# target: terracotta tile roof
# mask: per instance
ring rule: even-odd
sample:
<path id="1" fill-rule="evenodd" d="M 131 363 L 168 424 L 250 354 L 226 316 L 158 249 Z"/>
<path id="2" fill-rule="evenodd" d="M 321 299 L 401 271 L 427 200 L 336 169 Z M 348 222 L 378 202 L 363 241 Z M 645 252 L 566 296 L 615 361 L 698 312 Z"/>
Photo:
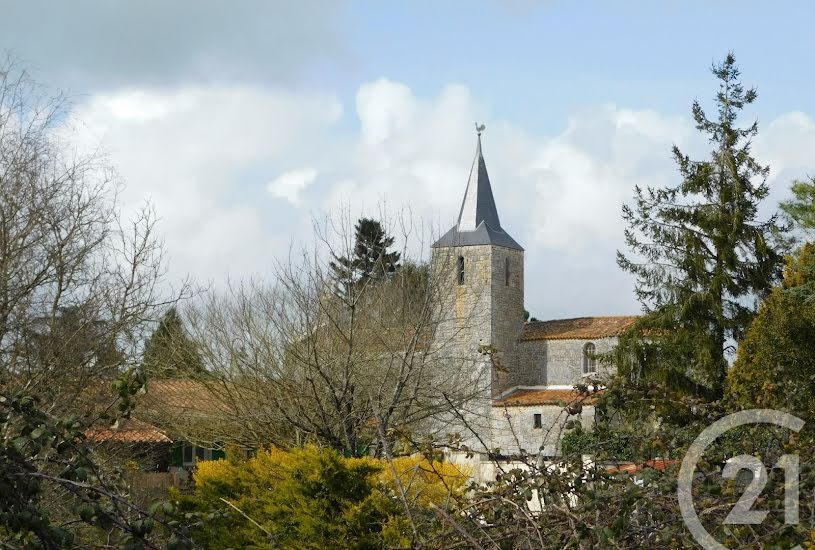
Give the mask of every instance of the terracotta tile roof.
<path id="1" fill-rule="evenodd" d="M 229 406 L 223 398 L 225 388 L 216 381 L 187 379 L 149 379 L 145 389 L 135 396 L 136 405 L 129 420 L 121 419 L 117 428 L 95 427 L 85 432 L 87 437 L 92 442 L 113 441 L 127 443 L 156 443 L 169 442 L 178 437 L 183 437 L 190 432 L 192 427 L 197 427 L 201 430 L 211 430 L 214 423 L 229 415 Z M 110 382 L 103 382 L 87 394 L 104 408 L 116 397 L 110 387 Z"/>
<path id="2" fill-rule="evenodd" d="M 614 473 L 635 473 L 647 468 L 651 468 L 660 471 L 664 471 L 671 466 L 679 463 L 679 460 L 669 459 L 663 459 L 654 459 L 639 463 L 629 462 L 624 462 L 606 466 L 607 471 Z"/>
<path id="3" fill-rule="evenodd" d="M 133 443 L 172 443 L 172 440 L 163 432 L 154 426 L 136 419 L 123 419 L 118 422 L 116 426 L 103 428 L 92 428 L 86 431 L 85 435 L 89 441 L 97 443 L 104 442 Z"/>
<path id="4" fill-rule="evenodd" d="M 530 322 L 525 324 L 519 341 L 577 339 L 585 340 L 617 336 L 632 326 L 638 318 L 637 316 L 606 316 L 602 317 L 583 317 L 577 318 Z"/>
<path id="5" fill-rule="evenodd" d="M 211 391 L 206 382 L 190 379 L 152 379 L 147 381 L 146 392 L 137 396 L 137 414 L 142 410 L 152 413 L 159 412 L 163 413 L 172 412 L 177 414 L 184 413 L 202 414 L 209 415 L 225 411 L 226 405 L 217 399 L 218 391 Z M 218 385 L 217 381 L 212 383 Z"/>
<path id="6" fill-rule="evenodd" d="M 597 398 L 601 391 L 591 395 L 587 395 L 573 390 L 543 389 L 520 389 L 502 398 L 493 401 L 493 406 L 524 406 L 551 405 L 566 406 L 576 401 L 581 401 L 583 404 L 590 405 L 596 402 Z"/>

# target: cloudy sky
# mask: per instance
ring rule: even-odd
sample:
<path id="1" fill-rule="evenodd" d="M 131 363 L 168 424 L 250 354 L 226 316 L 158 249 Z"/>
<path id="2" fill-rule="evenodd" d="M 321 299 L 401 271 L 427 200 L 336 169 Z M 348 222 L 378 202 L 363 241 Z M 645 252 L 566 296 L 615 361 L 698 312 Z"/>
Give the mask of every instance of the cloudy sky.
<path id="1" fill-rule="evenodd" d="M 703 155 L 707 145 L 690 124 L 690 103 L 697 98 L 708 106 L 716 88 L 708 66 L 733 49 L 747 84 L 757 86 L 760 99 L 747 115 L 760 121 L 760 136 L 754 150 L 760 161 L 771 165 L 772 196 L 763 210 L 771 212 L 794 178 L 815 173 L 815 98 L 812 73 L 815 34 L 810 31 L 815 9 L 809 2 L 541 0 L 410 2 L 146 0 L 0 0 L 0 50 L 11 50 L 43 83 L 70 93 L 83 141 L 102 145 L 128 185 L 123 199 L 131 206 L 149 198 L 160 213 L 173 278 L 188 273 L 205 282 L 268 274 L 275 259 L 310 239 L 312 218 L 347 204 L 355 213 L 409 208 L 415 217 L 444 230 L 455 222 L 475 147 L 474 121 L 485 122 L 484 152 L 503 226 L 526 248 L 526 307 L 541 318 L 638 312 L 630 278 L 618 272 L 613 255 L 622 245 L 621 203 L 630 199 L 634 185 L 662 186 L 678 181 L 669 151 L 674 142 L 693 154 Z"/>

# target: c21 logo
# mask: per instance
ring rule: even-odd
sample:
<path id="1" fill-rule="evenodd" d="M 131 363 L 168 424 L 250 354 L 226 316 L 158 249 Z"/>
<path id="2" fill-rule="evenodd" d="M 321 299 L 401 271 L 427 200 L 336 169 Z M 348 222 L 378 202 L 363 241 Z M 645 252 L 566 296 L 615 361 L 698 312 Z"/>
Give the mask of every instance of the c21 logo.
<path id="1" fill-rule="evenodd" d="M 753 409 L 733 413 L 715 422 L 701 433 L 690 446 L 682 462 L 678 478 L 678 494 L 680 509 L 686 525 L 697 542 L 708 550 L 729 550 L 709 534 L 700 522 L 693 503 L 692 488 L 693 478 L 697 463 L 711 443 L 723 434 L 732 429 L 751 424 L 770 424 L 786 428 L 796 433 L 800 431 L 805 423 L 802 419 L 790 414 L 770 409 Z M 753 473 L 752 479 L 736 504 L 725 519 L 725 524 L 761 524 L 769 512 L 751 509 L 767 483 L 767 471 L 761 460 L 751 455 L 740 455 L 728 461 L 721 475 L 727 479 L 734 479 L 740 470 L 746 469 Z M 787 454 L 781 457 L 773 467 L 783 469 L 785 473 L 784 489 L 785 493 L 785 524 L 796 525 L 799 520 L 799 456 Z M 791 550 L 802 550 L 799 544 Z"/>

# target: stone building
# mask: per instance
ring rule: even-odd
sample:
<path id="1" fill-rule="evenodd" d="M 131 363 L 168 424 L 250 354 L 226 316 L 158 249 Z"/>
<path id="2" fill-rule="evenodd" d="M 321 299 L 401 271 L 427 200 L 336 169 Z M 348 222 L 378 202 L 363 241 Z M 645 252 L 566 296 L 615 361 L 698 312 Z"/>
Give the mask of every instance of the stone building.
<path id="1" fill-rule="evenodd" d="M 469 447 L 483 451 L 498 449 L 503 456 L 521 451 L 555 456 L 563 425 L 569 418 L 588 423 L 593 420 L 592 400 L 580 399 L 573 389 L 576 384 L 601 380 L 606 376 L 595 356 L 613 348 L 620 333 L 629 328 L 636 318 L 631 316 L 608 316 L 524 322 L 524 250 L 501 225 L 483 155 L 479 131 L 476 153 L 456 224 L 433 245 L 433 264 L 452 280 L 452 290 L 448 298 L 439 300 L 440 318 L 436 331 L 436 340 L 471 369 L 473 384 L 481 384 L 478 396 L 457 425 Z"/>

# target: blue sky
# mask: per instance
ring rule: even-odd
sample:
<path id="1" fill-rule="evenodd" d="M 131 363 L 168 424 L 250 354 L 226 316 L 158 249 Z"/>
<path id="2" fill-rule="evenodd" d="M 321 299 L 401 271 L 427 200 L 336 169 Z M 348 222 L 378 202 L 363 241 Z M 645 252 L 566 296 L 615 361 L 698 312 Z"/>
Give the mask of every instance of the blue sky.
<path id="1" fill-rule="evenodd" d="M 696 155 L 706 151 L 688 116 L 695 97 L 708 106 L 716 88 L 709 65 L 734 50 L 746 84 L 758 87 L 760 99 L 748 113 L 762 125 L 755 149 L 758 159 L 772 166 L 772 194 L 763 211 L 771 212 L 794 178 L 815 172 L 815 100 L 812 71 L 815 36 L 811 29 L 815 8 L 808 2 L 585 2 L 510 0 L 503 2 L 328 2 L 77 0 L 73 2 L 0 0 L 0 48 L 12 51 L 46 85 L 67 90 L 73 99 L 78 143 L 105 149 L 127 185 L 124 202 L 135 205 L 149 198 L 161 216 L 173 278 L 189 274 L 217 285 L 228 277 L 267 277 L 275 260 L 286 256 L 292 245 L 308 245 L 312 218 L 345 207 L 355 216 L 384 209 L 392 215 L 405 208 L 442 231 L 454 222 L 474 150 L 473 121 L 485 122 L 484 150 L 503 224 L 527 250 L 527 306 L 538 318 L 637 312 L 630 279 L 615 267 L 614 252 L 623 245 L 619 212 L 634 185 L 666 185 L 677 181 L 669 150 L 675 142 Z"/>
<path id="2" fill-rule="evenodd" d="M 811 29 L 815 8 L 808 2 L 711 1 L 609 1 L 569 2 L 562 1 L 487 3 L 469 2 L 355 3 L 344 20 L 353 30 L 352 51 L 360 60 L 355 78 L 364 80 L 382 75 L 410 83 L 418 93 L 431 92 L 447 82 L 458 82 L 476 91 L 492 108 L 531 131 L 560 129 L 568 113 L 585 104 L 608 102 L 683 114 L 694 97 L 708 98 L 712 87 L 707 67 L 731 50 L 736 53 L 746 77 L 761 86 L 760 114 L 768 118 L 795 109 L 811 112 L 815 105 L 808 74 L 815 52 L 815 34 Z"/>

